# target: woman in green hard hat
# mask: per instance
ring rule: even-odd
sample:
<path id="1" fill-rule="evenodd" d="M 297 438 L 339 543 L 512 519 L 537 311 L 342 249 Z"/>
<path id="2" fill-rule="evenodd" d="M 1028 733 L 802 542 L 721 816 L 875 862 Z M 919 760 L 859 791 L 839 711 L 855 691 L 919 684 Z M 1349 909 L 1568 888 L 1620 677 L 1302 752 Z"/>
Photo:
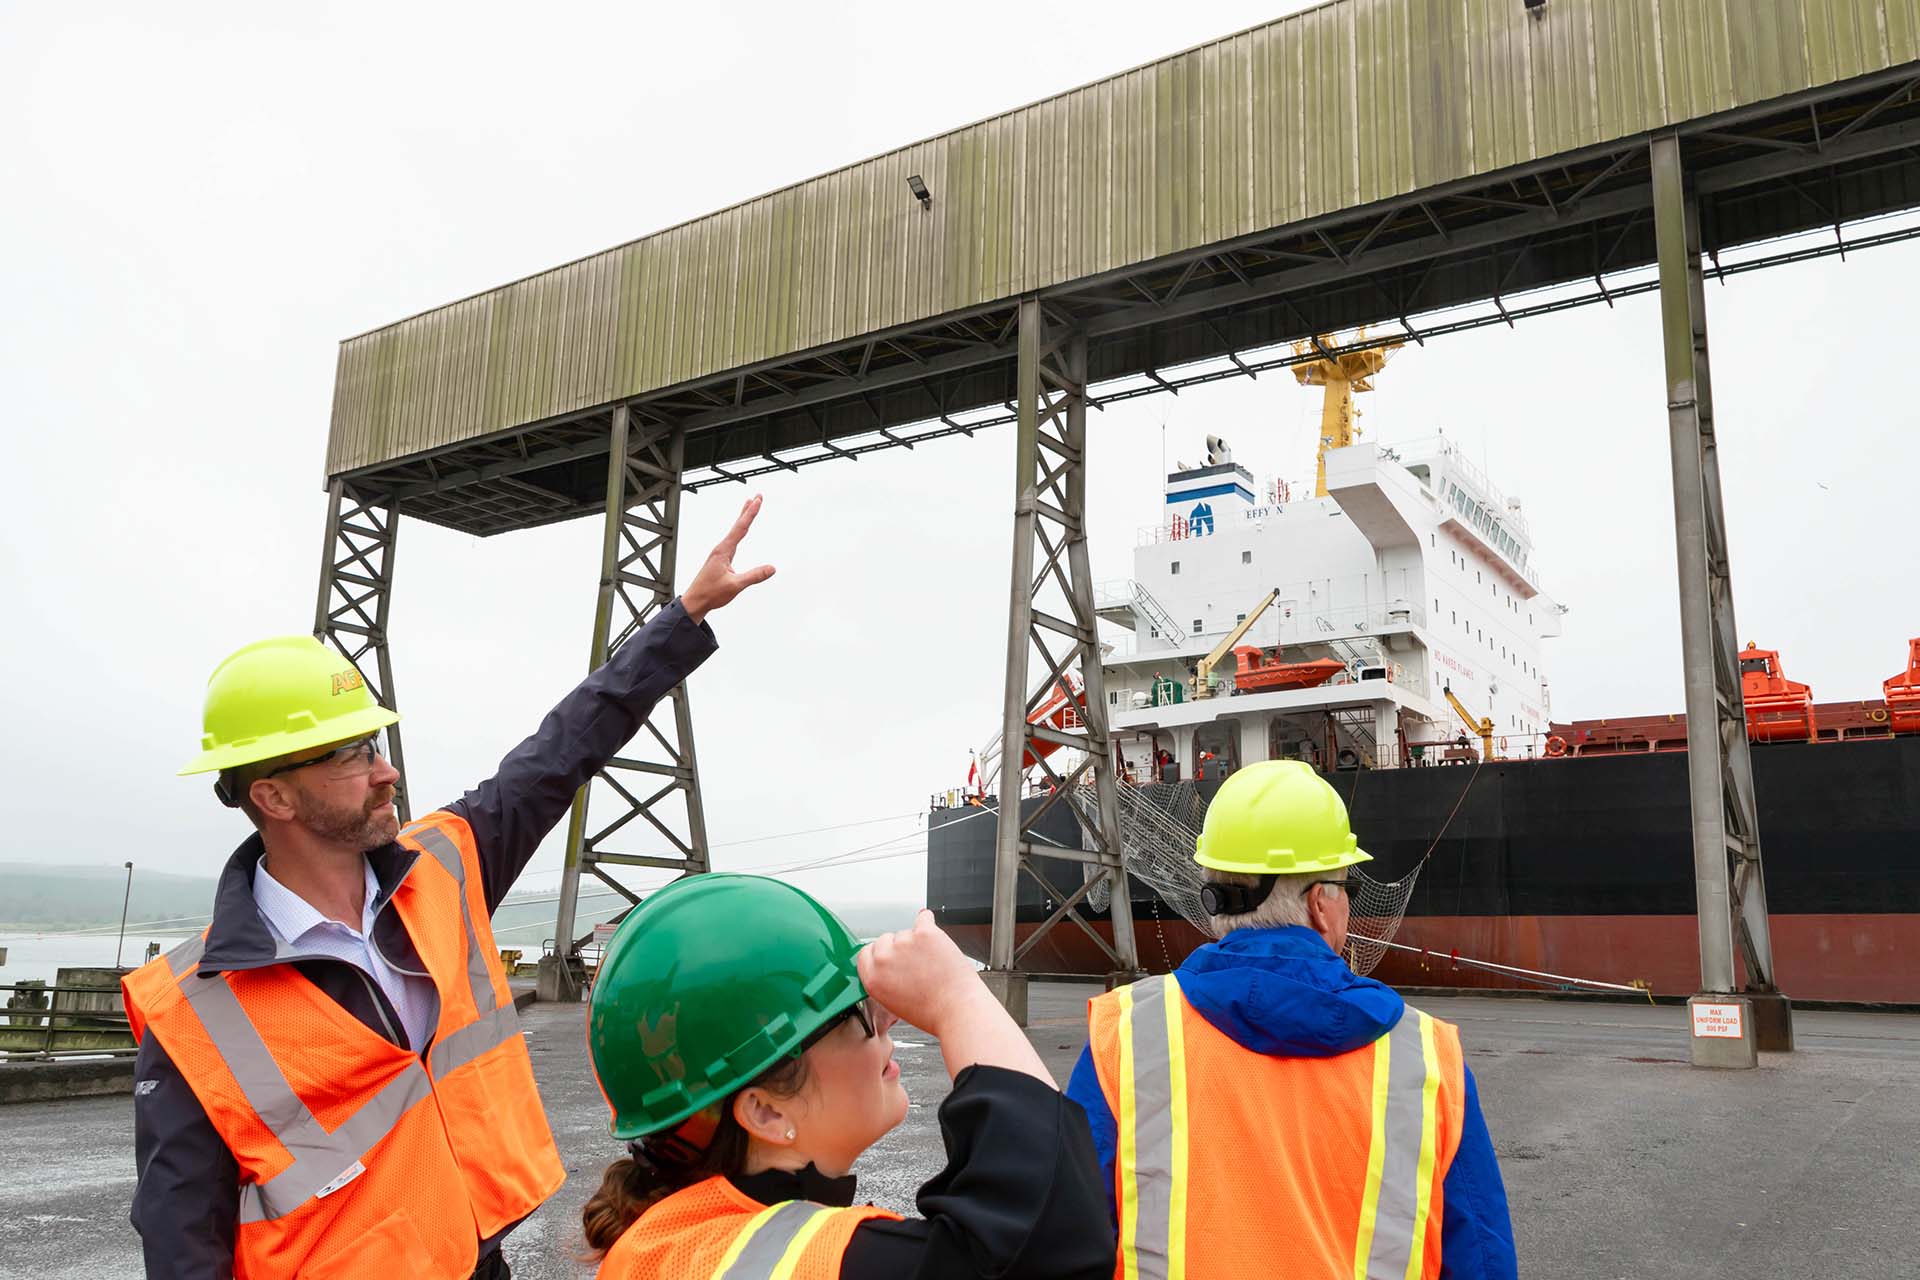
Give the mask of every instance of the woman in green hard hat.
<path id="1" fill-rule="evenodd" d="M 893 1280 L 906 1276 L 1112 1277 L 1115 1244 L 1101 1178 L 1083 1113 L 1063 1098 L 1024 1034 L 992 997 L 969 962 L 923 910 L 914 928 L 884 936 L 865 949 L 833 914 L 799 889 L 757 876 L 713 874 L 683 879 L 652 895 L 623 922 L 607 950 L 592 996 L 588 1040 L 594 1071 L 613 1113 L 612 1134 L 629 1143 L 583 1211 L 584 1234 L 605 1278 L 726 1276 L 730 1280 Z M 889 1031 L 903 1020 L 937 1037 L 954 1087 L 939 1110 L 947 1167 L 920 1189 L 918 1219 L 855 1203 L 854 1161 L 904 1119 L 908 1106 Z"/>

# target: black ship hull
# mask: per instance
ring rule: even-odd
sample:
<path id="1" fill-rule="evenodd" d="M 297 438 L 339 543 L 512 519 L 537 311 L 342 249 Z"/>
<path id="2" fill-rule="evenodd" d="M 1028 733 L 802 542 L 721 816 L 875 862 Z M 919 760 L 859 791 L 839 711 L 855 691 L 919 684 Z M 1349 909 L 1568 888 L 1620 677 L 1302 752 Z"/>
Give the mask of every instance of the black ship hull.
<path id="1" fill-rule="evenodd" d="M 1520 986 L 1520 980 L 1459 964 L 1461 958 L 1608 982 L 1644 982 L 1658 994 L 1688 994 L 1700 986 L 1685 753 L 1650 753 L 1332 774 L 1378 879 L 1394 881 L 1426 859 L 1395 940 L 1425 954 L 1390 953 L 1375 973 L 1403 985 Z M 1920 1003 L 1920 736 L 1838 742 L 1755 744 L 1752 752 L 1775 965 L 1780 988 L 1793 999 Z M 996 813 L 965 807 L 934 812 L 929 830 L 928 901 L 941 923 L 977 960 L 987 958 Z M 1137 882 L 1132 896 L 1140 961 L 1156 972 L 1178 964 L 1203 936 Z M 1037 972 L 1103 973 L 1111 966 L 1103 951 L 1081 930 L 1063 921 L 1022 960 Z M 1024 942 L 1058 899 L 1023 875 L 1016 936 Z M 1071 893 L 1081 881 L 1077 862 L 1041 858 L 1040 869 L 1056 890 Z M 1072 815 L 1055 805 L 1041 831 L 1062 844 L 1079 843 Z M 1097 932 L 1111 939 L 1105 914 L 1088 912 Z"/>

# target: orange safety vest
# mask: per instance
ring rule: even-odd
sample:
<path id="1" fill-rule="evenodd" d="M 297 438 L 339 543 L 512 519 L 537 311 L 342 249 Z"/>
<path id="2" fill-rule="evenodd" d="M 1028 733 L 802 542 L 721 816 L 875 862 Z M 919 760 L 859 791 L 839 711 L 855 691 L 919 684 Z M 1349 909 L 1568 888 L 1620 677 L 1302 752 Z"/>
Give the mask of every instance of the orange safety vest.
<path id="1" fill-rule="evenodd" d="M 1270 1057 L 1244 1048 L 1193 1009 L 1171 974 L 1116 989 L 1090 1003 L 1090 1051 L 1103 1092 L 1116 1121 L 1115 1194 L 1120 1230 L 1116 1275 L 1123 1280 L 1200 1280 L 1252 1274 L 1284 1275 L 1302 1280 L 1437 1280 L 1441 1264 L 1442 1185 L 1459 1144 L 1464 1115 L 1463 1063 L 1456 1028 L 1409 1006 L 1393 1029 L 1367 1046 L 1327 1058 Z"/>
<path id="2" fill-rule="evenodd" d="M 135 1036 L 156 1035 L 238 1163 L 241 1178 L 234 1275 L 326 1277 L 378 1273 L 411 1277 L 467 1278 L 476 1264 L 478 1242 L 527 1216 L 560 1186 L 565 1176 L 541 1106 L 510 990 L 492 936 L 473 837 L 465 821 L 440 811 L 408 827 L 398 839 L 419 854 L 391 899 L 437 990 L 440 1013 L 429 1049 L 421 1056 L 376 1034 L 287 963 L 198 977 L 204 932 L 123 979 L 126 1006 Z"/>
<path id="3" fill-rule="evenodd" d="M 839 1280 L 842 1258 L 859 1223 L 876 1218 L 898 1220 L 900 1215 L 871 1206 L 831 1207 L 807 1201 L 788 1201 L 766 1206 L 741 1193 L 725 1177 L 712 1177 L 672 1194 L 649 1207 L 617 1240 L 598 1269 L 597 1280 Z"/>

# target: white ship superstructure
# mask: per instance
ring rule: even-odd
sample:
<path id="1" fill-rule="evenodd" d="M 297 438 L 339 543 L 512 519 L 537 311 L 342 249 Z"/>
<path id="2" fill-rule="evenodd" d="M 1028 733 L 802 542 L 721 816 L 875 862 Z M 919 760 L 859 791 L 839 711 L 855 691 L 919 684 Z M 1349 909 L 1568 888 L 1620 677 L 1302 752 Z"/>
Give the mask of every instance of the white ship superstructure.
<path id="1" fill-rule="evenodd" d="M 1181 778 L 1190 778 L 1216 759 L 1222 768 L 1269 758 L 1305 758 L 1324 768 L 1386 768 L 1481 756 L 1483 728 L 1501 757 L 1540 755 L 1545 747 L 1550 710 L 1541 641 L 1558 634 L 1562 609 L 1539 588 L 1529 532 L 1518 501 L 1506 499 L 1450 441 L 1437 437 L 1387 448 L 1369 442 L 1325 451 L 1326 495 L 1295 497 L 1283 483 L 1258 481 L 1215 439 L 1205 463 L 1168 474 L 1163 519 L 1140 534 L 1132 579 L 1102 588 L 1099 616 L 1132 631 L 1132 640 L 1111 647 L 1105 669 L 1110 721 L 1126 767 L 1139 779 L 1157 775 L 1160 752 L 1170 752 Z M 1251 614 L 1257 615 L 1213 666 L 1203 689 L 1200 668 Z"/>

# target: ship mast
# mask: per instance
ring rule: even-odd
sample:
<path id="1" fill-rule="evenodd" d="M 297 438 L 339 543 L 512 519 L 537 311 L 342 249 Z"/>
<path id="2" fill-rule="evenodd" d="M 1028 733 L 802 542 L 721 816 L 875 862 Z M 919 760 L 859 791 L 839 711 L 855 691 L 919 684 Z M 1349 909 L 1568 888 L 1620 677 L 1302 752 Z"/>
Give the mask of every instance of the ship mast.
<path id="1" fill-rule="evenodd" d="M 1324 386 L 1321 426 L 1316 458 L 1316 497 L 1327 497 L 1325 457 L 1328 450 L 1352 445 L 1358 439 L 1354 393 L 1373 390 L 1370 378 L 1379 372 L 1402 344 L 1396 341 L 1369 348 L 1333 354 L 1333 336 L 1321 335 L 1293 344 L 1297 355 L 1317 351 L 1322 358 L 1294 365 L 1292 370 L 1301 386 Z M 1356 341 L 1365 341 L 1365 328 L 1356 335 Z"/>

